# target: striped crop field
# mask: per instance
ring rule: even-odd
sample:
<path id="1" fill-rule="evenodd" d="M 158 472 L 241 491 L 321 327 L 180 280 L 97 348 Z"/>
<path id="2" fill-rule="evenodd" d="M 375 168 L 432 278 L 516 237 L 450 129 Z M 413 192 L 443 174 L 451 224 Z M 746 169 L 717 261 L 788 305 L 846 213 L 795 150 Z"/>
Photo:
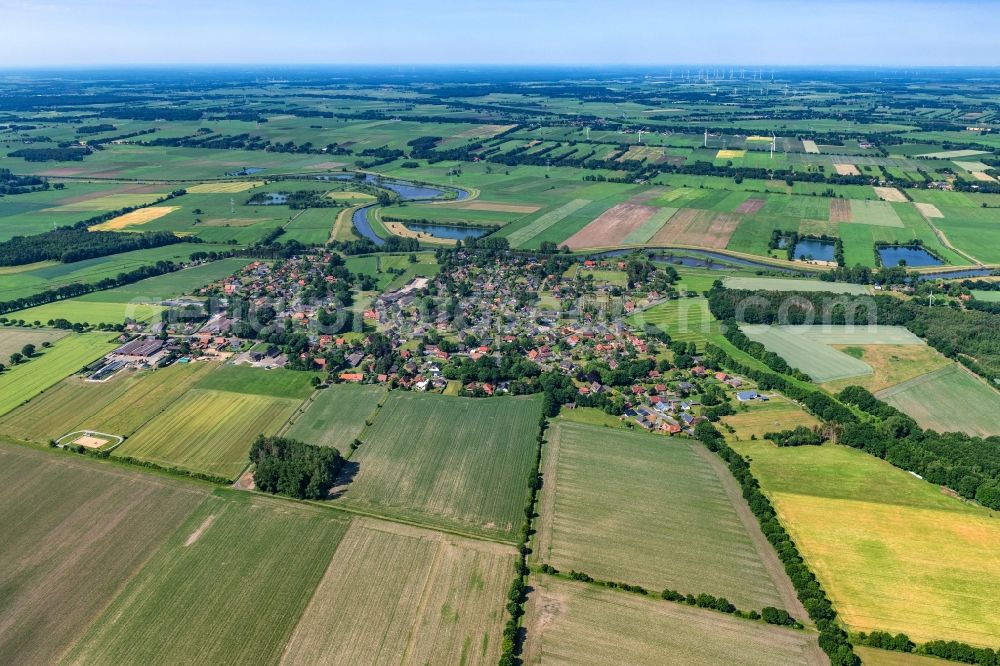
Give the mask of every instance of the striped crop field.
<path id="1" fill-rule="evenodd" d="M 351 461 L 359 466 L 355 477 L 338 501 L 364 512 L 505 540 L 513 540 L 522 521 L 529 473 L 533 465 L 541 406 L 540 396 L 479 399 L 401 392 L 391 394 L 372 426 L 367 429 Z"/>
<path id="2" fill-rule="evenodd" d="M 259 434 L 270 435 L 277 431 L 300 404 L 301 400 L 198 389 L 191 389 L 117 448 L 113 455 L 135 458 L 167 467 L 174 467 L 233 479 L 248 465 L 248 452 L 253 441 Z"/>
<path id="3" fill-rule="evenodd" d="M 367 420 L 375 415 L 378 403 L 382 400 L 386 392 L 381 386 L 371 385 L 337 384 L 318 392 L 315 397 L 304 405 L 304 412 L 296 416 L 286 436 L 315 445 L 335 447 L 345 454 L 354 439 L 360 435 Z"/>
<path id="4" fill-rule="evenodd" d="M 441 533 L 371 519 L 355 518 L 294 632 L 283 656 L 282 664 L 326 663 L 332 666 L 369 663 L 376 654 L 380 663 L 449 664 L 495 664 L 500 656 L 500 642 L 505 615 L 504 600 L 514 573 L 514 548 L 493 543 L 453 537 Z"/>

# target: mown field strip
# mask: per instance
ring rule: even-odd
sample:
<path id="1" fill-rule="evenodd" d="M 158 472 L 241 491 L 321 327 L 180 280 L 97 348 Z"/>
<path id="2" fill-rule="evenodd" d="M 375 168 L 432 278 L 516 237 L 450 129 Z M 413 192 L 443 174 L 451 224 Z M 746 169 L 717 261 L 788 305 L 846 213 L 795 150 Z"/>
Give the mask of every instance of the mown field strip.
<path id="1" fill-rule="evenodd" d="M 513 577 L 514 549 L 496 544 L 466 540 L 430 531 L 372 519 L 355 518 L 294 632 L 283 655 L 282 664 L 435 663 L 492 664 L 499 658 L 505 592 Z"/>
<path id="2" fill-rule="evenodd" d="M 575 199 L 557 208 L 544 214 L 529 224 L 508 234 L 508 241 L 512 247 L 520 247 L 536 236 L 554 225 L 574 212 L 590 204 L 592 200 L 584 199 Z"/>
<path id="3" fill-rule="evenodd" d="M 712 466 L 696 453 L 687 441 L 559 421 L 549 436 L 558 445 L 546 450 L 545 469 L 554 471 L 555 481 L 544 484 L 541 505 L 551 515 L 540 515 L 538 547 L 532 558 L 565 571 L 576 569 L 597 578 L 639 584 L 654 591 L 669 587 L 694 594 L 702 592 L 725 597 L 740 608 L 756 610 L 768 605 L 782 606 L 780 594 Z"/>
<path id="4" fill-rule="evenodd" d="M 347 452 L 351 443 L 361 434 L 367 420 L 376 413 L 378 403 L 385 395 L 385 389 L 379 386 L 342 384 L 332 386 L 319 392 L 305 407 L 305 412 L 297 415 L 285 436 L 319 446 L 331 446 L 337 448 L 343 453 Z"/>
<path id="5" fill-rule="evenodd" d="M 1000 434 L 1000 393 L 955 363 L 951 363 L 945 367 L 879 392 L 876 396 L 915 419 L 922 427 L 940 432 L 961 432 L 986 437 Z"/>
<path id="6" fill-rule="evenodd" d="M 365 512 L 454 529 L 491 538 L 513 540 L 522 517 L 529 472 L 532 466 L 541 402 L 539 396 L 499 398 L 484 400 L 403 392 L 392 392 L 372 426 L 365 432 L 362 445 L 352 457 L 351 464 L 357 466 L 356 475 L 338 501 Z"/>
<path id="7" fill-rule="evenodd" d="M 211 496 L 176 530 L 101 616 L 95 618 L 83 640 L 69 653 L 66 664 L 276 663 L 326 569 L 349 522 L 335 512 L 265 498 L 228 493 L 224 496 Z"/>
<path id="8" fill-rule="evenodd" d="M 196 509 L 208 492 L 207 487 L 157 477 L 99 463 L 73 455 L 42 451 L 1 443 L 0 448 L 0 520 L 5 535 L 0 540 L 0 587 L 3 591 L 0 607 L 0 662 L 7 664 L 52 664 L 75 643 L 117 593 L 170 534 Z"/>
<path id="9" fill-rule="evenodd" d="M 525 622 L 527 633 L 523 661 L 527 666 L 567 664 L 603 666 L 607 664 L 628 664 L 636 666 L 658 666 L 664 664 L 683 664 L 687 666 L 718 666 L 724 664 L 739 664 L 748 666 L 797 665 L 819 666 L 828 662 L 818 646 L 816 635 L 743 620 L 724 614 L 550 577 L 538 576 L 532 578 Z"/>

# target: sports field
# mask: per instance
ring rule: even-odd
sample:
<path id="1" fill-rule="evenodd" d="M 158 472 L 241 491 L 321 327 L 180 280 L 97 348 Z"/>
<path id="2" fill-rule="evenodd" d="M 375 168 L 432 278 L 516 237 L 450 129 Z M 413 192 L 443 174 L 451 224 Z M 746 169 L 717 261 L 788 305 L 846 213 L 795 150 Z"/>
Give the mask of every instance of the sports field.
<path id="1" fill-rule="evenodd" d="M 950 363 L 944 367 L 930 373 L 919 376 L 875 394 L 881 399 L 912 417 L 923 427 L 941 432 L 963 432 L 984 437 L 1000 434 L 1000 393 L 955 363 Z"/>
<path id="2" fill-rule="evenodd" d="M 851 630 L 905 632 L 914 640 L 955 639 L 978 645 L 996 645 L 1000 640 L 1000 616 L 995 611 L 995 597 L 985 592 L 1000 588 L 1000 560 L 993 545 L 1000 542 L 1000 525 L 994 513 L 953 498 L 932 485 L 863 452 L 840 446 L 778 448 L 764 441 L 731 443 L 738 452 L 751 457 L 751 469 L 774 504 L 782 522 L 823 585 L 835 608 Z"/>
<path id="3" fill-rule="evenodd" d="M 495 664 L 499 657 L 506 593 L 513 578 L 514 549 L 497 544 L 458 538 L 431 531 L 371 519 L 355 518 L 298 624 L 283 655 L 282 664 L 324 663 L 349 665 L 362 663 L 467 664 Z"/>
<path id="4" fill-rule="evenodd" d="M 762 558 L 773 553 L 761 553 L 769 548 L 754 522 L 749 524 L 758 538 L 755 542 L 723 485 L 718 470 L 688 441 L 561 421 L 549 432 L 543 465 L 544 484 L 538 511 L 537 536 L 532 557 L 539 563 L 548 563 L 562 571 L 580 570 L 596 578 L 638 584 L 652 590 L 676 589 L 684 593 L 707 593 L 727 598 L 740 609 L 759 609 L 765 606 L 786 607 L 775 578 L 785 576 L 779 567 L 769 571 Z"/>
<path id="5" fill-rule="evenodd" d="M 351 461 L 357 464 L 357 473 L 338 501 L 362 511 L 512 541 L 523 519 L 529 472 L 533 466 L 541 403 L 540 396 L 479 399 L 400 392 L 391 394 L 372 426 L 367 429 Z"/>
<path id="6" fill-rule="evenodd" d="M 69 653 L 66 663 L 79 664 L 275 663 L 329 563 L 348 523 L 336 513 L 264 498 L 226 493 L 224 497 L 210 496 L 162 546 L 99 617 L 94 617 L 85 638 Z"/>
<path id="7" fill-rule="evenodd" d="M 852 294 L 866 294 L 870 292 L 867 286 L 841 282 L 827 282 L 820 280 L 783 278 L 751 277 L 734 276 L 723 278 L 723 284 L 730 289 L 738 289 L 772 291 L 783 291 L 824 292 Z"/>
<path id="8" fill-rule="evenodd" d="M 701 350 L 709 337 L 719 332 L 719 325 L 709 311 L 707 299 L 700 297 L 671 300 L 651 307 L 632 315 L 628 320 L 632 325 L 640 328 L 650 325 L 665 331 L 674 341 L 695 342 Z"/>
<path id="9" fill-rule="evenodd" d="M 300 400 L 192 388 L 113 451 L 115 456 L 132 457 L 169 467 L 176 467 L 226 478 L 234 478 L 248 465 L 248 453 L 253 440 L 260 434 L 271 435 L 282 425 L 300 404 Z"/>
<path id="10" fill-rule="evenodd" d="M 58 340 L 50 348 L 42 350 L 31 360 L 12 367 L 0 374 L 0 415 L 5 414 L 70 375 L 80 370 L 117 346 L 109 341 L 110 337 L 108 333 L 85 333 L 69 335 Z"/>
<path id="11" fill-rule="evenodd" d="M 0 447 L 0 522 L 4 527 L 4 537 L 0 541 L 0 586 L 3 590 L 3 601 L 0 605 L 0 662 L 8 664 L 41 664 L 57 662 L 130 578 L 206 496 L 207 488 L 97 463 L 72 455 L 40 451 L 4 443 Z"/>
<path id="12" fill-rule="evenodd" d="M 858 376 L 874 374 L 872 367 L 858 358 L 838 350 L 833 345 L 859 346 L 866 345 L 903 345 L 926 346 L 923 341 L 903 327 L 874 325 L 841 326 L 811 325 L 770 326 L 743 324 L 740 329 L 753 340 L 762 343 L 768 350 L 778 354 L 793 367 L 805 372 L 816 382 L 824 382 Z"/>
<path id="13" fill-rule="evenodd" d="M 525 621 L 527 632 L 523 661 L 527 666 L 557 664 L 657 666 L 663 664 L 684 664 L 690 666 L 720 666 L 724 664 L 739 664 L 748 666 L 797 665 L 819 666 L 828 662 L 819 648 L 814 634 L 743 620 L 720 613 L 552 577 L 536 576 L 531 578 Z"/>
<path id="14" fill-rule="evenodd" d="M 285 436 L 316 445 L 335 447 L 343 453 L 347 452 L 350 445 L 360 434 L 367 420 L 375 415 L 378 403 L 385 396 L 386 390 L 380 386 L 371 385 L 337 384 L 318 392 L 315 397 L 303 406 L 304 412 L 297 414 Z"/>

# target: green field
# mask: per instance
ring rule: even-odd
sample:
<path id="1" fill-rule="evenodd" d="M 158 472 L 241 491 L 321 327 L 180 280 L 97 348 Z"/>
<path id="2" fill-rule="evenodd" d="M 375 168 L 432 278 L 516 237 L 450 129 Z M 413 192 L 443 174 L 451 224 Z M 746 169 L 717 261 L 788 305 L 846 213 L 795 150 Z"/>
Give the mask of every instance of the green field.
<path id="1" fill-rule="evenodd" d="M 790 630 L 740 619 L 720 613 L 551 577 L 532 577 L 525 621 L 527 632 L 523 661 L 526 666 L 557 664 L 593 665 L 626 664 L 637 666 L 657 666 L 663 664 L 683 664 L 687 666 L 720 666 L 734 663 L 749 666 L 798 665 L 819 666 L 828 662 L 819 648 L 814 634 Z"/>
<path id="2" fill-rule="evenodd" d="M 38 350 L 42 350 L 43 343 L 53 343 L 66 335 L 65 331 L 46 329 L 39 329 L 15 327 L 1 327 L 0 332 L 0 363 L 7 365 L 10 355 L 16 352 L 20 353 L 26 344 L 33 344 Z"/>
<path id="3" fill-rule="evenodd" d="M 867 286 L 840 282 L 827 282 L 819 280 L 782 278 L 752 277 L 737 277 L 726 277 L 723 281 L 727 289 L 735 289 L 777 291 L 826 292 L 852 294 L 866 294 L 870 292 Z"/>
<path id="4" fill-rule="evenodd" d="M 165 308 L 144 303 L 114 302 L 104 302 L 74 298 L 49 303 L 13 313 L 18 319 L 22 319 L 26 322 L 38 322 L 43 325 L 53 320 L 64 319 L 72 323 L 96 325 L 104 323 L 109 324 L 122 324 L 128 319 L 138 322 L 149 322 Z"/>
<path id="5" fill-rule="evenodd" d="M 391 394 L 350 462 L 357 463 L 357 474 L 338 501 L 356 510 L 512 541 L 522 521 L 529 472 L 533 463 L 541 401 L 539 396 L 475 399 L 402 392 Z"/>
<path id="6" fill-rule="evenodd" d="M 706 457 L 688 441 L 559 421 L 548 436 L 543 471 L 544 482 L 533 558 L 563 571 L 580 570 L 596 578 L 638 584 L 652 590 L 677 589 L 683 593 L 723 595 L 740 609 L 759 609 L 765 606 L 789 607 L 779 590 L 784 574 L 775 566 L 769 570 L 764 561 L 777 562 L 754 522 L 748 525 L 736 510 L 717 471 Z M 754 530 L 756 541 L 747 530 Z"/>
<path id="7" fill-rule="evenodd" d="M 273 398 L 264 396 L 192 388 L 161 413 L 148 422 L 114 451 L 114 456 L 131 457 L 169 467 L 176 467 L 226 478 L 235 478 L 248 464 L 248 453 L 253 440 L 259 435 L 272 435 L 289 417 L 302 401 L 291 398 Z"/>
<path id="8" fill-rule="evenodd" d="M 115 348 L 116 344 L 109 342 L 109 333 L 86 333 L 66 336 L 58 340 L 48 349 L 40 350 L 36 357 L 29 361 L 13 367 L 0 374 L 0 415 L 5 414 L 66 377 L 76 372 Z"/>
<path id="9" fill-rule="evenodd" d="M 311 384 L 312 377 L 317 376 L 315 373 L 282 369 L 263 369 L 245 365 L 231 365 L 227 364 L 219 367 L 214 371 L 206 375 L 197 383 L 196 388 L 202 389 L 269 396 L 281 398 L 293 398 L 302 400 L 310 396 L 315 390 Z"/>
<path id="10" fill-rule="evenodd" d="M 69 454 L 54 454 L 0 442 L 0 522 L 5 528 L 0 544 L 2 603 L 0 607 L 0 663 L 40 664 L 57 662 L 166 538 L 192 513 L 205 497 L 208 488 L 100 464 Z"/>
<path id="11" fill-rule="evenodd" d="M 299 622 L 283 656 L 282 663 L 348 665 L 370 663 L 377 654 L 377 663 L 452 664 L 495 664 L 499 658 L 502 627 L 506 617 L 503 606 L 513 573 L 514 552 L 511 547 L 447 536 L 440 533 L 370 519 L 356 518 L 341 542 L 335 556 Z"/>
<path id="12" fill-rule="evenodd" d="M 290 429 L 284 434 L 288 437 L 316 445 L 335 447 L 345 454 L 351 443 L 358 437 L 365 426 L 366 420 L 374 416 L 379 402 L 385 396 L 385 388 L 372 385 L 337 384 L 318 392 L 313 400 L 304 405 L 305 413 L 297 414 Z"/>
<path id="13" fill-rule="evenodd" d="M 840 446 L 778 448 L 769 443 L 744 441 L 731 444 L 739 453 L 750 456 L 752 470 L 776 508 L 782 522 L 826 590 L 835 608 L 851 630 L 905 632 L 914 640 L 955 639 L 978 645 L 996 645 L 1000 639 L 1000 616 L 996 615 L 993 591 L 1000 585 L 1000 558 L 983 556 L 1000 540 L 1000 526 L 995 513 L 945 495 L 936 487 L 863 452 Z"/>
<path id="14" fill-rule="evenodd" d="M 276 663 L 347 528 L 347 521 L 335 513 L 268 499 L 230 494 L 210 497 L 170 537 L 102 614 L 90 619 L 88 632 L 65 660 L 73 664 Z"/>
<path id="15" fill-rule="evenodd" d="M 912 417 L 924 428 L 944 432 L 963 432 L 984 437 L 1000 434 L 1000 393 L 956 363 L 952 363 L 940 369 L 920 376 L 878 393 L 878 397 Z"/>
<path id="16" fill-rule="evenodd" d="M 248 264 L 251 260 L 236 258 L 227 258 L 136 282 L 131 284 L 109 290 L 88 294 L 74 300 L 86 302 L 121 303 L 137 302 L 155 303 L 187 294 L 191 294 L 200 288 L 238 271 Z"/>
<path id="17" fill-rule="evenodd" d="M 923 341 L 903 327 L 894 326 L 868 325 L 849 326 L 805 325 L 771 326 L 742 324 L 741 329 L 751 339 L 762 344 L 770 351 L 782 356 L 789 365 L 806 373 L 816 382 L 823 382 L 873 374 L 873 368 L 858 358 L 837 349 L 832 345 L 926 345 Z"/>
<path id="18" fill-rule="evenodd" d="M 709 311 L 707 299 L 702 297 L 671 300 L 651 307 L 632 315 L 627 321 L 640 329 L 648 324 L 666 332 L 672 340 L 696 343 L 701 351 L 709 337 L 719 332 L 719 325 Z"/>

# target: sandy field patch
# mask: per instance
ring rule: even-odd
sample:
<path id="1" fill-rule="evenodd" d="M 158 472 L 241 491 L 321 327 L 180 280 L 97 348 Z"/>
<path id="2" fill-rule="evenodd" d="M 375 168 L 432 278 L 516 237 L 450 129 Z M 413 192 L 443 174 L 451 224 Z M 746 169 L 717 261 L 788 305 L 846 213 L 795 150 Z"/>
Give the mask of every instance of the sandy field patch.
<path id="1" fill-rule="evenodd" d="M 119 230 L 134 226 L 139 226 L 155 220 L 167 215 L 179 209 L 181 206 L 154 206 L 133 211 L 117 217 L 95 226 L 91 227 L 91 230 L 99 230 L 103 231 L 112 230 Z"/>
<path id="2" fill-rule="evenodd" d="M 565 244 L 572 249 L 578 249 L 590 247 L 603 247 L 617 244 L 630 233 L 653 215 L 658 209 L 654 207 L 630 203 L 622 203 L 609 209 L 596 218 L 586 226 L 566 240 Z"/>
<path id="3" fill-rule="evenodd" d="M 850 200 L 844 199 L 837 199 L 835 198 L 830 200 L 830 221 L 836 223 L 846 223 L 853 221 L 853 216 L 850 204 Z"/>
<path id="4" fill-rule="evenodd" d="M 753 214 L 759 211 L 765 205 L 765 200 L 752 198 L 745 201 L 736 208 L 734 212 L 742 214 Z"/>
<path id="5" fill-rule="evenodd" d="M 834 167 L 838 175 L 851 176 L 856 176 L 861 175 L 859 170 L 854 164 L 838 163 L 834 163 Z"/>
<path id="6" fill-rule="evenodd" d="M 918 211 L 926 218 L 942 218 L 944 217 L 940 210 L 933 204 L 927 203 L 916 203 L 915 205 Z"/>
<path id="7" fill-rule="evenodd" d="M 997 181 L 993 177 L 983 172 L 979 172 L 971 172 L 971 175 L 977 180 L 983 182 L 988 182 L 992 183 Z"/>
<path id="8" fill-rule="evenodd" d="M 86 448 L 100 448 L 106 444 L 111 440 L 93 435 L 82 435 L 72 441 L 72 444 L 80 445 Z"/>
<path id="9" fill-rule="evenodd" d="M 243 192 L 257 186 L 264 185 L 263 181 L 239 181 L 237 182 L 218 182 L 204 183 L 185 188 L 188 193 L 193 193 L 197 194 L 204 193 L 208 194 L 221 193 L 234 193 Z"/>
<path id="10" fill-rule="evenodd" d="M 445 245 L 453 245 L 455 241 L 448 239 L 439 238 L 428 234 L 411 230 L 402 223 L 396 222 L 387 222 L 383 221 L 384 226 L 392 233 L 397 236 L 417 239 L 423 242 L 440 244 Z"/>
<path id="11" fill-rule="evenodd" d="M 889 202 L 906 202 L 908 201 L 903 193 L 896 188 L 890 187 L 873 187 L 877 195 L 882 199 Z"/>
<path id="12" fill-rule="evenodd" d="M 820 150 L 814 140 L 802 140 L 803 149 L 806 153 L 815 154 L 819 154 Z"/>
<path id="13" fill-rule="evenodd" d="M 746 150 L 736 150 L 726 149 L 724 150 L 719 150 L 716 156 L 717 159 L 724 159 L 743 158 L 746 154 Z"/>

